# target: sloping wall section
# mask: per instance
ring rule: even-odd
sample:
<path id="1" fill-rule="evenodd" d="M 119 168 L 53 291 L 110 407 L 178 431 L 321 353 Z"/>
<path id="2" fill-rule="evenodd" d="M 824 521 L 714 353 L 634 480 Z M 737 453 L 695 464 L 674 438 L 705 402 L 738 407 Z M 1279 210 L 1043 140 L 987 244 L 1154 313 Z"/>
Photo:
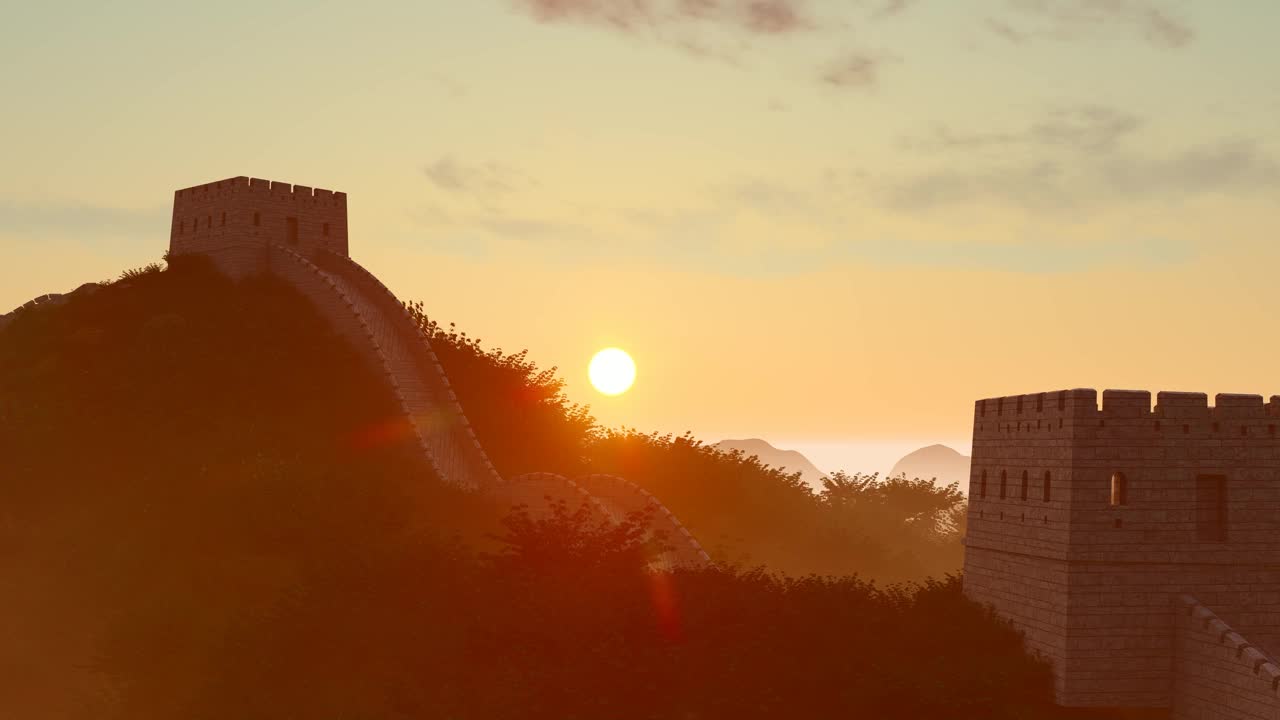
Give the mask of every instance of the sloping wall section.
<path id="1" fill-rule="evenodd" d="M 1183 594 L 1175 602 L 1175 644 L 1171 718 L 1175 720 L 1274 720 L 1280 717 L 1280 669 L 1275 662 L 1193 597 Z"/>
<path id="2" fill-rule="evenodd" d="M 614 519 L 624 519 L 629 513 L 650 511 L 652 529 L 662 535 L 669 550 L 658 561 L 663 568 L 710 566 L 710 558 L 693 536 L 657 498 L 621 477 L 594 474 L 573 480 L 549 473 L 536 473 L 505 479 L 497 472 L 474 433 L 440 363 L 425 334 L 412 319 L 405 307 L 377 278 L 349 258 L 335 253 L 320 254 L 314 263 L 295 250 L 274 244 L 268 246 L 266 262 L 270 272 L 284 279 L 308 297 L 340 333 L 352 340 L 371 363 L 382 371 L 414 428 L 418 443 L 442 479 L 459 486 L 489 492 L 512 502 L 536 507 L 548 502 L 564 502 L 573 509 L 586 500 Z"/>

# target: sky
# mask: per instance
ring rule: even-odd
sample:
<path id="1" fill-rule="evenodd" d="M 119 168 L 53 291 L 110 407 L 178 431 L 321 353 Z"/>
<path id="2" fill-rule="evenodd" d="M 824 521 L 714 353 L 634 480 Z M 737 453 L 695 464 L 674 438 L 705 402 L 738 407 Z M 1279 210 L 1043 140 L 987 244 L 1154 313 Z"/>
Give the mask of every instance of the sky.
<path id="1" fill-rule="evenodd" d="M 717 438 L 758 437 L 806 452 L 824 469 L 882 470 L 909 448 L 941 441 L 967 452 L 975 398 L 1076 387 L 1280 394 L 1274 371 L 1280 215 L 1280 46 L 1273 42 L 1280 6 L 1272 0 L 809 0 L 507 0 L 225 3 L 187 7 L 172 2 L 26 3 L 7 9 L 1 33 L 0 309 L 158 260 L 165 250 L 173 190 L 241 174 L 348 192 L 351 253 L 402 298 L 422 300 L 429 315 L 562 372 L 573 400 L 589 403 L 602 423 Z M 607 345 L 628 349 L 639 367 L 635 388 L 613 399 L 594 392 L 585 379 L 591 353 Z"/>

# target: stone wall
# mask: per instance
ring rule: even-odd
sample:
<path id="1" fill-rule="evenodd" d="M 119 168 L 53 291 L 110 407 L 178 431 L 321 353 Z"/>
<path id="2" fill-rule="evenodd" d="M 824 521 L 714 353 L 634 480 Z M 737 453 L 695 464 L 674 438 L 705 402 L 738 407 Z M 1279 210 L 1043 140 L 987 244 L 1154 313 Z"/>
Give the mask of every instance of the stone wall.
<path id="1" fill-rule="evenodd" d="M 1168 707 L 1174 596 L 1191 592 L 1263 647 L 1276 648 L 1280 639 L 1280 417 L 1280 397 L 1265 403 L 1259 395 L 1218 395 L 1212 408 L 1205 394 L 1160 392 L 1153 409 L 1149 392 L 1106 390 L 1100 407 L 1096 391 L 1081 389 L 983 400 L 975 405 L 973 470 L 966 556 L 966 592 L 975 599 L 990 603 L 1027 632 L 1029 646 L 1054 660 L 1059 702 L 1069 706 Z M 1113 503 L 1113 476 L 1123 496 Z"/>
<path id="2" fill-rule="evenodd" d="M 534 473 L 505 480 L 497 473 L 475 435 L 429 341 L 399 301 L 372 274 L 347 257 L 321 252 L 314 263 L 297 250 L 271 245 L 266 266 L 306 295 L 341 334 L 351 339 L 375 367 L 381 369 L 393 389 L 403 412 L 410 419 L 422 450 L 442 479 L 463 487 L 483 490 L 515 505 L 544 508 L 547 502 L 564 502 L 572 512 L 585 501 L 617 521 L 634 511 L 651 511 L 651 527 L 663 535 L 670 549 L 657 562 L 663 568 L 709 566 L 711 558 L 678 519 L 651 494 L 621 477 L 591 474 L 573 481 L 552 473 Z"/>
<path id="3" fill-rule="evenodd" d="M 1267 656 L 1195 598 L 1185 594 L 1178 597 L 1174 605 L 1176 624 L 1173 664 L 1172 719 L 1179 720 L 1272 720 L 1280 717 L 1280 695 L 1276 692 L 1280 682 L 1280 668 Z"/>
<path id="4" fill-rule="evenodd" d="M 199 253 L 210 255 L 224 272 L 236 277 L 262 271 L 267 245 L 273 243 L 310 255 L 322 250 L 344 255 L 348 252 L 347 197 L 344 193 L 241 176 L 175 191 L 169 251 L 172 255 Z"/>

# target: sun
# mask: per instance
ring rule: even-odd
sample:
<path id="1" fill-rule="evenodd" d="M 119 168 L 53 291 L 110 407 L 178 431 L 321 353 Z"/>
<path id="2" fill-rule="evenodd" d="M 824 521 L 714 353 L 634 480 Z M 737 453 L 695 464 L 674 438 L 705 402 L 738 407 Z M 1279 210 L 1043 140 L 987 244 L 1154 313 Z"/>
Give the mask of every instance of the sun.
<path id="1" fill-rule="evenodd" d="M 588 371 L 589 378 L 593 386 L 603 394 L 613 396 L 627 391 L 633 384 L 636 374 L 636 366 L 631 357 L 623 350 L 616 348 L 606 348 L 596 353 L 591 360 Z"/>

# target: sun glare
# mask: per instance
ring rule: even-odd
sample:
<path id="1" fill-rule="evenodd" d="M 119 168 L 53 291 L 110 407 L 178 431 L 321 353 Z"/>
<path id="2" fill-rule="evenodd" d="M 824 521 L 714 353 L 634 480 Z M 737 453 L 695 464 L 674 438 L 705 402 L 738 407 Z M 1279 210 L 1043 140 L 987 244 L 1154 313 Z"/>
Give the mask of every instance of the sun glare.
<path id="1" fill-rule="evenodd" d="M 635 363 L 625 351 L 617 348 L 606 348 L 596 353 L 590 362 L 588 373 L 591 384 L 600 392 L 606 395 L 618 395 L 628 390 L 634 382 L 636 373 Z"/>

